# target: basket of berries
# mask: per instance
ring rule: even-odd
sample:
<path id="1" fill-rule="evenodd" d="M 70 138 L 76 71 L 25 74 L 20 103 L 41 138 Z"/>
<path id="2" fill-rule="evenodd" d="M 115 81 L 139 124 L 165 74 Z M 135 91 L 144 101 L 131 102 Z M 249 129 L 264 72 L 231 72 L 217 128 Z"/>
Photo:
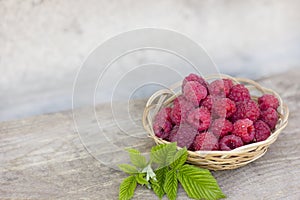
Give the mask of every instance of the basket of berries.
<path id="1" fill-rule="evenodd" d="M 186 147 L 188 150 L 188 162 L 197 166 L 213 170 L 219 170 L 234 169 L 245 165 L 259 158 L 265 154 L 271 144 L 276 141 L 279 134 L 287 125 L 289 112 L 287 107 L 282 101 L 279 95 L 273 90 L 263 87 L 253 80 L 242 78 L 236 78 L 226 75 L 213 75 L 204 78 L 195 74 L 190 74 L 181 82 L 175 84 L 168 89 L 159 90 L 150 97 L 146 105 L 143 116 L 143 124 L 149 135 L 158 144 L 173 142 L 177 143 L 178 148 Z"/>

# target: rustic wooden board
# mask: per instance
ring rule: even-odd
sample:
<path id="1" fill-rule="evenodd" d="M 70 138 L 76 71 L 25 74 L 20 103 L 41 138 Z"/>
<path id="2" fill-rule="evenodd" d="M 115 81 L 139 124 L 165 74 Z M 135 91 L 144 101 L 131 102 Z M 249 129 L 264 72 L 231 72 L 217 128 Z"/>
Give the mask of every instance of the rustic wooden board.
<path id="1" fill-rule="evenodd" d="M 0 123 L 0 199 L 117 199 L 119 183 L 126 175 L 119 171 L 112 169 L 101 163 L 87 152 L 81 142 L 74 126 L 72 112 L 68 111 L 34 117 L 22 120 Z M 213 172 L 223 191 L 229 199 L 300 199 L 300 129 L 298 124 L 300 119 L 299 107 L 300 91 L 300 71 L 291 71 L 282 75 L 261 79 L 261 83 L 278 91 L 289 106 L 291 112 L 288 126 L 281 134 L 278 139 L 264 156 L 256 161 L 244 167 L 234 170 Z M 109 105 L 99 105 L 96 111 L 101 113 L 102 130 L 114 135 L 120 134 L 120 130 L 114 126 Z M 134 199 L 157 199 L 153 193 L 144 188 L 139 187 L 135 194 Z M 135 105 L 135 111 L 132 115 L 138 119 L 145 102 L 142 101 Z M 91 133 L 99 131 L 94 129 L 96 120 L 85 121 L 87 130 Z M 146 137 L 140 145 L 147 149 L 151 148 L 153 141 Z M 118 118 L 124 124 L 131 124 L 125 115 L 120 114 Z M 189 199 L 181 188 L 178 199 Z M 117 154 L 112 159 L 117 158 Z"/>

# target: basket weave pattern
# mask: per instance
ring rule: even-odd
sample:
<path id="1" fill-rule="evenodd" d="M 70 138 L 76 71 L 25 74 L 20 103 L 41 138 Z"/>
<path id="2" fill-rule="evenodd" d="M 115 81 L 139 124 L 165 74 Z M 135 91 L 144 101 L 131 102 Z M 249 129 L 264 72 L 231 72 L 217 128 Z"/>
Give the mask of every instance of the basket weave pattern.
<path id="1" fill-rule="evenodd" d="M 262 86 L 253 80 L 242 78 L 234 78 L 230 76 L 221 74 L 222 75 L 213 75 L 204 78 L 208 81 L 211 81 L 216 79 L 225 78 L 231 79 L 234 83 L 242 83 L 249 89 L 252 99 L 256 101 L 258 96 L 265 94 L 273 94 L 278 98 L 279 102 L 278 115 L 279 119 L 275 129 L 268 138 L 264 141 L 248 144 L 230 151 L 188 151 L 188 163 L 204 168 L 215 170 L 223 170 L 239 168 L 249 163 L 254 161 L 264 155 L 272 143 L 275 142 L 279 134 L 287 126 L 289 112 L 288 108 L 282 101 L 281 97 L 274 91 L 270 89 L 262 87 Z M 173 101 L 181 92 L 181 82 L 175 84 L 168 89 L 159 90 L 150 97 L 146 105 L 143 116 L 143 125 L 148 133 L 149 137 L 153 138 L 156 144 L 164 144 L 169 142 L 155 136 L 152 123 L 156 114 L 162 107 L 171 106 Z"/>

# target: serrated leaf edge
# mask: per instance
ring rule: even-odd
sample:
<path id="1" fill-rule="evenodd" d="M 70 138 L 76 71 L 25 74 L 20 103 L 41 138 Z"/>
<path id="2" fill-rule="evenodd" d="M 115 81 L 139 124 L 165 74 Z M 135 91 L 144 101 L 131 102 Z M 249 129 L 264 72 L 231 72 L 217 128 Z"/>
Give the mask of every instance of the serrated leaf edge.
<path id="1" fill-rule="evenodd" d="M 137 182 L 135 177 L 134 176 L 130 176 L 126 178 L 122 181 L 122 182 L 120 186 L 119 193 L 119 200 L 129 200 L 133 197 L 135 189 L 137 185 Z"/>
<path id="2" fill-rule="evenodd" d="M 204 199 L 215 200 L 226 197 L 222 192 L 217 182 L 208 170 L 199 168 L 196 167 L 191 165 L 185 164 L 178 170 L 178 174 L 177 176 L 179 181 L 189 197 L 191 198 L 200 199 Z M 207 189 L 207 187 L 208 186 L 211 188 Z"/>
<path id="3" fill-rule="evenodd" d="M 170 200 L 176 200 L 178 187 L 178 183 L 177 174 L 176 170 L 171 170 L 167 172 L 164 184 L 164 191 L 166 192 L 167 196 Z"/>

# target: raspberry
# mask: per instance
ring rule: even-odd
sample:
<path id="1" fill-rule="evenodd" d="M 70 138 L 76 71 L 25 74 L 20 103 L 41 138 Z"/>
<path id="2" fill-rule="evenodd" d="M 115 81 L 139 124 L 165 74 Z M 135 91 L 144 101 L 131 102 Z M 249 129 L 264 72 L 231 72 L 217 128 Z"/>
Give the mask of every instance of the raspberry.
<path id="1" fill-rule="evenodd" d="M 272 130 L 274 129 L 276 125 L 278 120 L 278 116 L 277 111 L 273 108 L 269 108 L 266 110 L 261 112 L 261 114 L 260 119 L 266 123 L 270 128 Z"/>
<path id="2" fill-rule="evenodd" d="M 163 139 L 167 138 L 172 128 L 171 117 L 170 119 L 171 111 L 172 109 L 169 107 L 165 107 L 167 108 L 162 108 L 157 114 L 155 117 L 154 123 L 153 127 L 155 135 Z"/>
<path id="3" fill-rule="evenodd" d="M 224 83 L 225 90 L 226 96 L 228 96 L 230 92 L 230 91 L 234 84 L 233 84 L 232 80 L 228 79 L 222 79 Z"/>
<path id="4" fill-rule="evenodd" d="M 198 82 L 206 88 L 208 88 L 208 84 L 205 80 L 205 79 L 195 74 L 192 73 L 190 74 L 186 77 L 184 79 L 182 83 L 182 92 L 183 90 L 183 89 L 186 83 L 190 81 L 194 81 Z"/>
<path id="5" fill-rule="evenodd" d="M 173 107 L 171 114 L 171 118 L 173 123 L 177 125 L 178 125 L 181 123 L 186 121 L 188 112 L 192 109 L 194 108 L 193 104 L 187 101 L 183 95 L 180 95 L 174 100 Z"/>
<path id="6" fill-rule="evenodd" d="M 257 120 L 260 114 L 260 111 L 256 102 L 252 100 L 246 100 L 248 101 L 244 101 L 236 102 L 236 111 L 232 116 L 232 121 L 234 122 L 240 119 L 245 119 L 247 118 L 253 121 L 253 122 Z"/>
<path id="7" fill-rule="evenodd" d="M 271 134 L 271 132 L 275 127 L 278 121 L 278 116 L 277 109 L 279 105 L 279 101 L 274 95 L 266 94 L 258 98 L 257 102 L 251 99 L 250 91 L 242 84 L 234 85 L 231 79 L 219 79 L 208 84 L 202 77 L 195 74 L 191 74 L 182 81 L 182 94 L 174 100 L 172 108 L 162 108 L 155 117 L 153 124 L 153 129 L 156 136 L 171 142 L 177 142 L 178 147 L 187 147 L 187 149 L 196 151 L 203 150 L 231 150 L 252 142 L 258 142 L 266 140 Z"/>
<path id="8" fill-rule="evenodd" d="M 174 139 L 174 138 L 176 135 L 179 129 L 179 125 L 175 125 L 169 134 L 169 136 L 165 139 L 169 141 L 175 140 Z"/>
<path id="9" fill-rule="evenodd" d="M 210 125 L 211 119 L 211 115 L 209 111 L 204 107 L 199 107 L 201 108 L 197 108 L 189 112 L 187 122 L 193 126 L 194 127 L 198 129 L 198 131 L 202 131 L 208 129 Z"/>
<path id="10" fill-rule="evenodd" d="M 177 146 L 181 147 L 185 147 L 189 149 L 193 142 L 195 137 L 198 133 L 197 129 L 185 123 L 179 126 L 179 128 L 173 130 L 175 131 L 171 133 L 172 135 L 170 138 L 170 142 L 177 142 Z"/>
<path id="11" fill-rule="evenodd" d="M 265 94 L 259 98 L 258 99 L 258 103 L 261 110 L 267 110 L 269 108 L 274 108 L 276 111 L 277 107 L 278 109 L 279 103 L 278 99 L 274 96 L 270 94 Z"/>
<path id="12" fill-rule="evenodd" d="M 224 137 L 224 136 L 229 134 L 233 130 L 233 126 L 231 122 L 230 121 L 225 119 L 220 118 L 213 121 L 211 127 L 210 126 L 210 131 L 218 138 Z"/>
<path id="13" fill-rule="evenodd" d="M 247 143 L 251 142 L 254 138 L 255 131 L 254 129 L 253 122 L 251 120 L 247 119 L 237 120 L 233 125 L 233 130 L 232 132 L 233 134 L 242 138 L 243 142 Z"/>
<path id="14" fill-rule="evenodd" d="M 168 107 L 164 107 L 166 108 L 163 108 L 156 114 L 155 119 L 160 121 L 162 120 L 166 120 L 171 121 L 171 116 L 172 108 Z"/>
<path id="15" fill-rule="evenodd" d="M 227 151 L 237 148 L 241 146 L 243 146 L 243 142 L 241 138 L 235 135 L 226 135 L 228 136 L 224 136 L 219 142 L 219 146 L 220 150 L 224 150 Z"/>
<path id="16" fill-rule="evenodd" d="M 172 128 L 172 123 L 169 121 L 165 121 L 163 122 L 162 121 L 154 123 L 153 127 L 155 135 L 158 137 L 162 138 L 163 139 L 167 138 Z"/>
<path id="17" fill-rule="evenodd" d="M 195 139 L 193 143 L 193 148 L 195 151 L 202 150 L 217 150 L 218 148 L 218 140 L 212 133 L 208 132 L 204 132 L 199 134 L 195 137 Z"/>
<path id="18" fill-rule="evenodd" d="M 191 102 L 196 106 L 199 106 L 201 100 L 205 98 L 207 95 L 207 89 L 202 85 L 198 82 L 194 81 L 190 81 L 186 83 L 183 90 L 183 93 L 186 99 Z"/>
<path id="19" fill-rule="evenodd" d="M 213 102 L 213 99 L 211 95 L 209 95 L 204 99 L 202 100 L 201 105 L 202 106 L 206 107 L 209 111 L 211 111 Z"/>
<path id="20" fill-rule="evenodd" d="M 212 111 L 212 115 L 215 116 L 221 117 L 226 118 L 224 117 L 228 118 L 232 116 L 236 111 L 236 106 L 234 102 L 227 98 L 214 98 L 213 100 Z"/>
<path id="21" fill-rule="evenodd" d="M 271 132 L 269 126 L 264 122 L 260 120 L 259 120 L 254 123 L 255 133 L 255 138 L 256 142 L 264 141 L 265 140 L 270 136 Z"/>
<path id="22" fill-rule="evenodd" d="M 229 98 L 233 101 L 237 102 L 241 101 L 250 100 L 251 98 L 249 91 L 245 86 L 241 84 L 239 84 L 232 86 L 232 88 L 230 90 L 228 97 Z"/>
<path id="23" fill-rule="evenodd" d="M 230 90 L 233 85 L 232 81 L 228 79 L 218 79 L 209 84 L 208 88 L 211 95 L 216 96 L 225 97 L 229 95 Z"/>

